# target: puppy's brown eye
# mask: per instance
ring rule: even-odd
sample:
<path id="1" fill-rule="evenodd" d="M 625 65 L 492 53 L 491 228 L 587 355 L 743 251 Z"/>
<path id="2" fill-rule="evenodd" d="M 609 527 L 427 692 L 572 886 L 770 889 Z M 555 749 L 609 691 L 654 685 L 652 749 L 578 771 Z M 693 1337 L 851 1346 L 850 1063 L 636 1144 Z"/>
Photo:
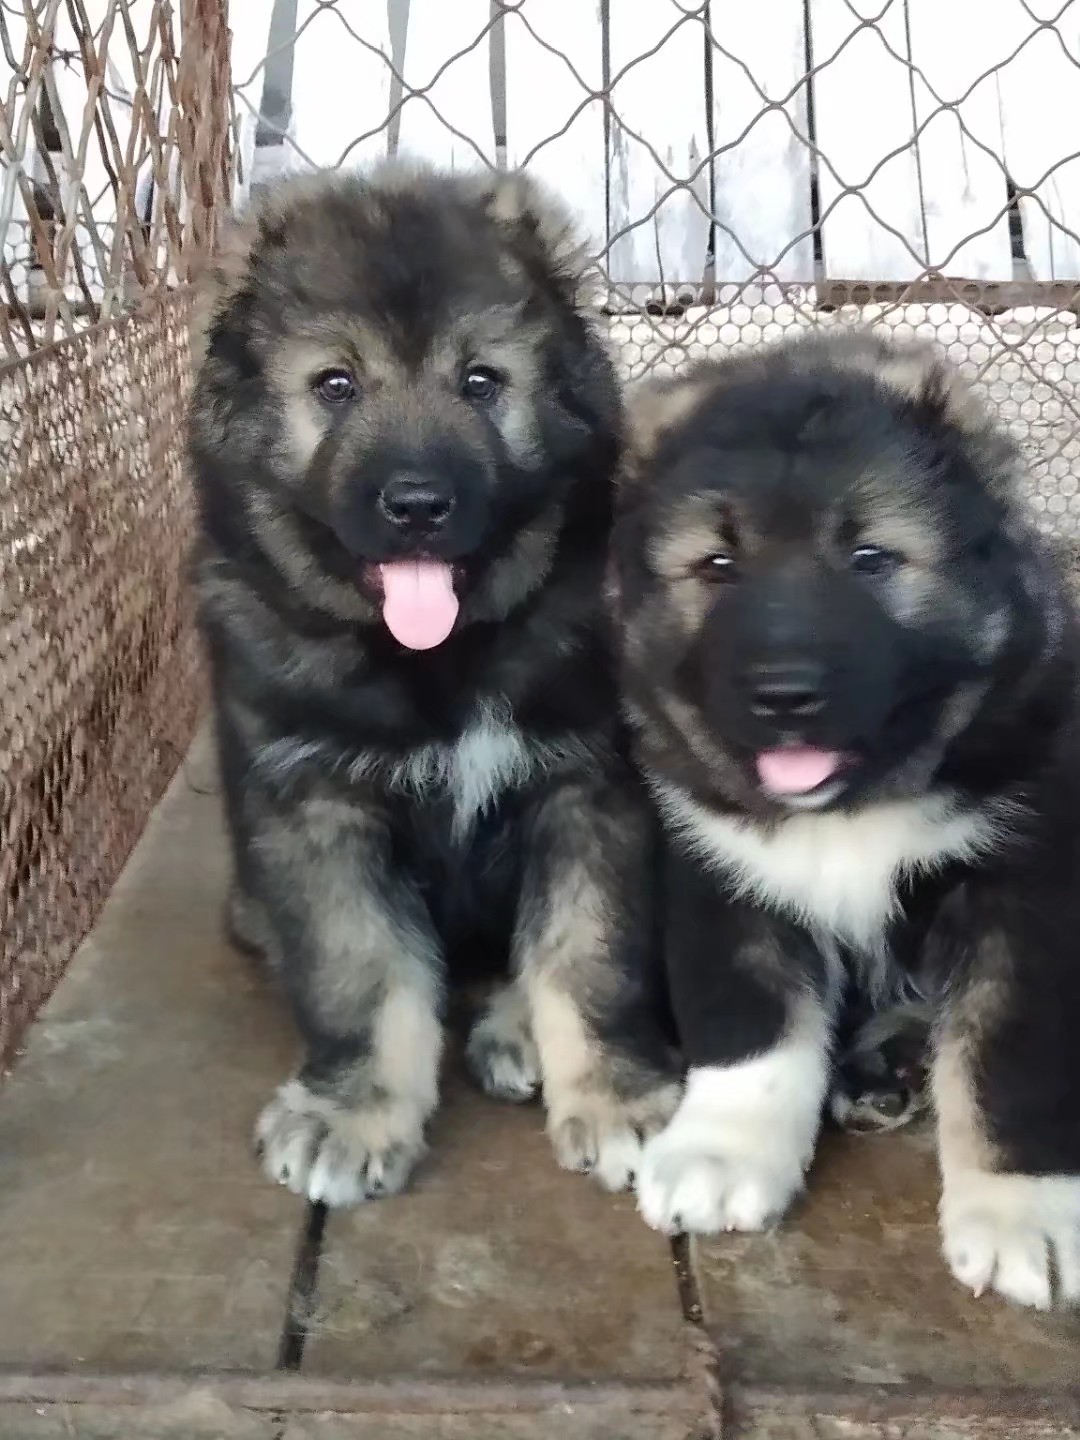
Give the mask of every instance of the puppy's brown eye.
<path id="1" fill-rule="evenodd" d="M 731 555 L 723 552 L 719 552 L 709 556 L 698 565 L 698 574 L 704 579 L 713 583 L 732 581 L 735 575 L 735 561 Z"/>
<path id="2" fill-rule="evenodd" d="M 477 366 L 471 368 L 465 373 L 462 383 L 462 393 L 467 400 L 482 404 L 489 403 L 497 397 L 503 387 L 503 378 L 496 372 L 486 367 Z"/>
<path id="3" fill-rule="evenodd" d="M 350 401 L 356 397 L 357 389 L 354 378 L 348 370 L 340 368 L 326 370 L 316 377 L 313 387 L 319 398 L 330 404 L 339 404 Z"/>
<path id="4" fill-rule="evenodd" d="M 850 562 L 852 570 L 859 574 L 876 578 L 891 575 L 903 562 L 903 556 L 897 552 L 874 545 L 868 544 L 856 547 L 851 553 Z"/>

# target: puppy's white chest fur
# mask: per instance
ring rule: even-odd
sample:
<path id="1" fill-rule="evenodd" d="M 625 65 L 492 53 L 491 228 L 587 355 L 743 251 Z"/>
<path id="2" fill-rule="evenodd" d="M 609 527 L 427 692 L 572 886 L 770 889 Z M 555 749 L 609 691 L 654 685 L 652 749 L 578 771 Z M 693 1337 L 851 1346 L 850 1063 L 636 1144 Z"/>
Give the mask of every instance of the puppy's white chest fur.
<path id="1" fill-rule="evenodd" d="M 707 864 L 722 871 L 740 895 L 764 906 L 785 911 L 822 937 L 839 941 L 863 953 L 878 953 L 884 945 L 886 928 L 898 909 L 898 889 L 905 880 L 940 869 L 951 860 L 972 857 L 990 847 L 997 830 L 992 817 L 982 813 L 956 813 L 943 798 L 888 802 L 854 813 L 795 813 L 771 827 L 714 813 L 675 786 L 659 785 L 658 797 L 669 822 Z"/>
<path id="2" fill-rule="evenodd" d="M 354 783 L 377 781 L 393 792 L 407 794 L 420 801 L 443 796 L 451 800 L 453 833 L 460 839 L 466 837 L 477 820 L 508 791 L 526 784 L 535 776 L 573 759 L 587 763 L 588 747 L 568 740 L 560 743 L 541 743 L 527 737 L 516 723 L 508 705 L 492 703 L 478 707 L 468 726 L 451 742 L 431 742 L 394 758 L 369 750 L 342 754 L 317 741 L 302 741 L 289 737 L 264 746 L 256 759 L 262 769 L 280 779 L 299 766 L 310 763 L 325 764 L 333 771 L 343 770 Z"/>
<path id="3" fill-rule="evenodd" d="M 429 745 L 413 752 L 398 766 L 392 782 L 394 786 L 420 795 L 440 789 L 449 794 L 453 804 L 455 833 L 463 834 L 507 790 L 526 782 L 540 761 L 517 726 L 507 718 L 498 718 L 482 712 L 454 743 L 447 745 Z"/>
<path id="4" fill-rule="evenodd" d="M 467 836 L 478 818 L 496 804 L 502 795 L 569 761 L 588 762 L 587 746 L 568 740 L 544 743 L 527 736 L 516 723 L 509 705 L 492 702 L 479 707 L 470 723 L 452 743 L 434 743 L 415 749 L 394 763 L 383 776 L 389 788 L 423 799 L 441 794 L 450 798 L 453 809 L 452 831 L 459 840 Z"/>

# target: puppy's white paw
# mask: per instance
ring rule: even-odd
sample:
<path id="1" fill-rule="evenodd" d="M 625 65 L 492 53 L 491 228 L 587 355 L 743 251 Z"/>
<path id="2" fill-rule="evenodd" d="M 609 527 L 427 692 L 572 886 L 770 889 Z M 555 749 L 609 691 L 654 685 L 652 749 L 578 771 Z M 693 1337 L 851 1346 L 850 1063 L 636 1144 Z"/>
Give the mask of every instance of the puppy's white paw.
<path id="1" fill-rule="evenodd" d="M 358 1109 L 347 1109 L 311 1092 L 302 1082 L 293 1079 L 282 1086 L 260 1115 L 254 1135 L 266 1175 L 297 1194 L 336 1209 L 402 1190 L 423 1150 L 423 1118 L 415 1106 L 403 1101 L 382 1102 Z"/>
<path id="2" fill-rule="evenodd" d="M 781 1216 L 801 1189 L 804 1177 L 800 1154 L 786 1146 L 780 1136 L 762 1133 L 757 1144 L 747 1136 L 707 1135 L 696 1125 L 682 1124 L 677 1116 L 669 1127 L 645 1146 L 637 1183 L 638 1209 L 649 1226 L 669 1235 L 682 1231 L 709 1234 L 731 1231 L 759 1231 Z"/>
<path id="3" fill-rule="evenodd" d="M 664 1125 L 678 1102 L 678 1086 L 664 1084 L 634 1100 L 623 1100 L 607 1092 L 583 1090 L 571 1097 L 563 1097 L 563 1104 L 549 1113 L 548 1130 L 557 1161 L 563 1169 L 593 1175 L 605 1189 L 614 1192 L 625 1190 L 633 1184 L 640 1162 L 643 1143 Z"/>
<path id="4" fill-rule="evenodd" d="M 1048 1310 L 1056 1296 L 1064 1303 L 1080 1303 L 1080 1176 L 1031 1176 L 971 1171 L 950 1175 L 943 1188 L 940 1216 L 944 1256 L 955 1278 L 979 1296 L 991 1288 L 1017 1304 Z"/>
<path id="5" fill-rule="evenodd" d="M 684 1230 L 702 1233 L 760 1230 L 783 1214 L 801 1189 L 819 1129 L 828 1069 L 825 1020 L 821 1011 L 808 1005 L 783 1042 L 772 1050 L 728 1066 L 696 1067 L 689 1072 L 684 1099 L 669 1126 L 645 1147 L 637 1188 L 639 1209 L 647 1224 L 668 1234 Z"/>
<path id="6" fill-rule="evenodd" d="M 494 1098 L 520 1103 L 534 1099 L 540 1089 L 540 1065 L 538 1053 L 523 1006 L 504 1001 L 501 995 L 472 1028 L 466 1048 L 466 1059 L 471 1073 L 483 1090 Z"/>

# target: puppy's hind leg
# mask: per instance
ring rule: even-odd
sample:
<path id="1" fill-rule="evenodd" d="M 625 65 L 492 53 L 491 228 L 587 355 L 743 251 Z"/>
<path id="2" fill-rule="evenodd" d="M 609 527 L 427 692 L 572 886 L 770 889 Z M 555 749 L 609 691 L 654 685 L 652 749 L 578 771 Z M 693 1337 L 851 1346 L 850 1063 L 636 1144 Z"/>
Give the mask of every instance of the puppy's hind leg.
<path id="1" fill-rule="evenodd" d="M 829 1113 L 835 1126 L 858 1134 L 898 1129 L 921 1115 L 930 1103 L 926 1056 L 932 1021 L 932 1005 L 922 1001 L 905 1001 L 872 1015 L 849 1032 L 838 1056 L 829 1101 Z"/>
<path id="2" fill-rule="evenodd" d="M 513 981 L 498 987 L 471 1030 L 466 1051 L 466 1059 L 473 1077 L 485 1092 L 495 1098 L 520 1103 L 535 1099 L 540 1087 L 540 1067 L 538 1051 L 533 1037 L 527 997 L 520 983 Z"/>
<path id="3" fill-rule="evenodd" d="M 390 869 L 388 841 L 379 818 L 346 803 L 323 800 L 300 803 L 290 814 L 268 816 L 259 834 L 260 886 L 281 953 L 281 974 L 308 1050 L 300 1073 L 281 1087 L 259 1117 L 255 1138 L 269 1176 L 310 1200 L 338 1207 L 402 1189 L 424 1148 L 424 1123 L 435 1108 L 442 1039 L 439 1020 L 441 953 L 422 902 L 405 878 Z"/>
<path id="4" fill-rule="evenodd" d="M 230 943 L 242 953 L 275 966 L 280 959 L 273 927 L 265 906 L 246 891 L 235 881 L 229 892 L 225 909 L 225 930 Z"/>

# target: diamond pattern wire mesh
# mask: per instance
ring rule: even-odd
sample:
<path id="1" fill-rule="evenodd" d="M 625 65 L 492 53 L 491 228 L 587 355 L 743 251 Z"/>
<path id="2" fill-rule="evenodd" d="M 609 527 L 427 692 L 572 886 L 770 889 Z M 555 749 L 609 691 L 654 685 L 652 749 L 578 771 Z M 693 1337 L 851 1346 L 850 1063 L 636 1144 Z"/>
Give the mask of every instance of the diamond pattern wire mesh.
<path id="1" fill-rule="evenodd" d="M 522 163 L 538 169 L 597 106 L 608 156 L 606 225 L 594 248 L 599 291 L 624 376 L 678 369 L 693 357 L 756 344 L 796 327 L 868 324 L 937 340 L 977 384 L 1017 436 L 1030 463 L 1031 500 L 1044 528 L 1073 546 L 1080 540 L 1080 163 L 1075 115 L 1080 112 L 1080 0 L 772 0 L 767 8 L 701 0 L 580 0 L 460 0 L 450 22 L 425 0 L 389 0 L 389 25 L 379 4 L 361 8 L 344 0 L 279 0 L 267 47 L 235 68 L 235 104 L 241 131 L 257 119 L 261 144 L 240 153 L 250 181 L 282 168 L 354 164 L 402 147 L 410 114 L 428 117 L 420 149 L 463 166 Z M 326 106 L 324 134 L 298 123 L 305 97 L 297 84 L 300 50 L 317 46 L 363 67 L 364 87 L 378 89 L 380 66 L 385 73 L 385 111 L 358 129 L 349 129 L 338 95 Z M 640 235 L 647 254 L 658 223 L 683 201 L 701 210 L 703 237 L 696 273 L 666 274 L 658 245 L 654 273 L 620 280 L 620 253 Z M 766 198 L 780 160 L 806 172 L 805 212 L 770 250 L 758 242 L 754 194 Z M 518 150 L 513 147 L 514 86 L 525 86 L 536 105 L 552 83 L 566 95 L 547 132 Z M 845 273 L 839 228 L 851 228 L 853 208 L 900 280 L 868 270 L 861 279 Z M 685 89 L 706 96 L 706 131 L 696 149 L 672 147 L 665 117 Z M 589 71 L 567 37 L 578 12 L 603 30 L 603 60 Z M 627 158 L 654 171 L 654 201 L 636 205 L 615 193 Z M 972 251 L 990 231 L 1001 241 L 1009 274 L 971 275 Z M 861 167 L 838 152 L 846 130 L 876 131 L 890 135 Z M 974 211 L 965 193 L 979 176 L 984 195 L 996 176 L 997 200 L 964 230 L 957 218 Z M 785 72 L 768 55 L 799 24 L 805 51 Z M 733 211 L 728 179 L 750 156 L 759 168 L 742 187 L 750 203 Z M 898 223 L 895 190 L 905 176 L 920 209 L 914 225 Z M 511 35 L 531 44 L 536 68 L 506 74 Z M 475 63 L 480 51 L 492 76 L 492 117 L 469 94 L 487 77 Z M 736 89 L 745 121 L 726 130 L 718 118 Z M 1009 101 L 1012 131 L 989 137 L 985 125 Z M 634 54 L 615 42 L 631 19 L 645 37 Z M 575 187 L 575 165 L 551 161 L 557 185 Z M 449 33 L 435 59 L 429 33 L 439 24 Z M 656 68 L 677 47 L 681 71 Z"/>
<path id="2" fill-rule="evenodd" d="M 692 357 L 760 343 L 798 326 L 869 323 L 937 339 L 984 391 L 1029 455 L 1032 503 L 1047 530 L 1080 549 L 1080 157 L 1074 138 L 1080 88 L 1080 0 L 771 0 L 768 9 L 708 0 L 388 0 L 232 0 L 234 89 L 230 85 L 226 0 L 0 0 L 0 629 L 0 1056 L 7 1055 L 88 927 L 188 739 L 203 693 L 181 568 L 191 529 L 191 499 L 182 461 L 182 411 L 188 383 L 188 279 L 212 242 L 223 205 L 280 168 L 363 163 L 389 151 L 418 149 L 455 167 L 525 163 L 593 212 L 595 294 L 625 378 L 680 368 Z M 775 200 L 777 164 L 804 175 L 800 203 L 770 241 L 761 218 Z M 970 263 L 987 234 L 1005 238 L 1008 274 Z M 1029 123 L 991 142 L 982 126 L 997 102 Z M 852 268 L 841 234 L 854 215 L 869 239 L 865 265 Z M 696 95 L 705 118 L 687 144 L 671 119 Z M 963 226 L 979 176 L 996 184 L 994 206 Z M 321 90 L 328 104 L 320 123 L 296 124 L 306 96 Z M 883 126 L 888 136 L 869 157 L 848 143 Z M 564 145 L 582 126 L 593 138 L 576 161 Z M 603 38 L 582 60 L 582 25 Z M 898 194 L 915 195 L 915 222 L 897 207 Z M 693 242 L 672 245 L 673 217 Z M 1028 87 L 1027 107 L 1016 107 L 1018 75 Z M 796 25 L 804 48 L 785 52 Z"/>
<path id="3" fill-rule="evenodd" d="M 1 0 L 0 39 L 10 75 L 0 108 L 0 242 L 0 454 L 0 688 L 0 1059 L 7 1058 L 95 916 L 189 740 L 203 692 L 183 570 L 192 528 L 192 498 L 182 456 L 183 414 L 189 379 L 187 274 L 209 242 L 229 181 L 227 36 L 222 6 L 202 0 L 109 3 L 93 28 L 82 0 Z M 85 100 L 80 127 L 55 122 L 57 73 L 70 64 Z M 114 89 L 118 50 L 128 59 L 132 85 L 122 106 Z M 20 201 L 36 267 L 8 224 Z M 135 208 L 139 170 L 152 178 L 145 209 Z M 107 176 L 108 194 L 96 194 L 86 179 Z M 76 45 L 56 54 L 66 24 Z M 97 170 L 87 158 L 96 144 L 103 159 Z"/>
<path id="4" fill-rule="evenodd" d="M 209 238 L 207 200 L 227 185 L 225 133 L 221 130 L 227 91 L 227 40 L 222 2 L 160 0 L 2 0 L 0 14 L 0 162 L 0 358 L 18 355 L 139 306 L 188 278 L 189 265 Z M 181 34 L 207 33 L 216 26 L 216 48 L 180 53 Z"/>

